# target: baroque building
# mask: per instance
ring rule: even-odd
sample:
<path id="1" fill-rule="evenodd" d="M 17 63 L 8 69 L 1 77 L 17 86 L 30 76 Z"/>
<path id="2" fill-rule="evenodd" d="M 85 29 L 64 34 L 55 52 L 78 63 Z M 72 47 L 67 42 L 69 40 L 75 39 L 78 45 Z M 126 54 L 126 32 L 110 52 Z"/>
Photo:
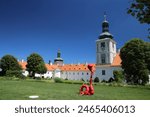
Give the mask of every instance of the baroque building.
<path id="1" fill-rule="evenodd" d="M 96 63 L 93 64 L 96 69 L 95 73 L 93 78 L 98 77 L 100 81 L 104 80 L 108 80 L 111 78 L 113 78 L 113 71 L 116 70 L 121 70 L 121 60 L 119 54 L 116 50 L 116 43 L 114 39 L 112 34 L 109 31 L 109 23 L 106 18 L 106 14 L 104 17 L 104 21 L 102 23 L 102 33 L 101 33 L 96 41 Z M 56 77 L 64 79 L 75 80 L 81 80 L 88 81 L 90 77 L 90 72 L 87 67 L 87 63 L 83 64 L 64 64 L 64 60 L 61 57 L 61 53 L 58 49 L 57 56 L 54 60 L 54 63 L 48 62 L 50 63 L 44 65 L 47 67 L 47 72 L 44 74 L 35 74 L 36 77 L 50 78 L 54 78 Z M 23 75 L 27 76 L 28 75 L 28 71 L 26 71 L 26 66 L 27 62 L 23 61 L 20 61 L 22 62 L 19 62 L 23 69 Z"/>

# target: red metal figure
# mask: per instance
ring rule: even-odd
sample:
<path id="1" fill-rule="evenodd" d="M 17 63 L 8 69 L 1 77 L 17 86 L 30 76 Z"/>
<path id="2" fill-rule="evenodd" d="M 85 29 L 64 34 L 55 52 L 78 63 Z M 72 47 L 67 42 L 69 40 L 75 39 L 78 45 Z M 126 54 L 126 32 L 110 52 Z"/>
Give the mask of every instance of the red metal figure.
<path id="1" fill-rule="evenodd" d="M 94 88 L 92 84 L 92 77 L 94 73 L 95 70 L 92 64 L 89 64 L 88 66 L 88 70 L 89 69 L 91 73 L 90 80 L 90 86 L 89 86 L 85 84 L 82 85 L 80 89 L 80 95 L 93 95 L 94 93 Z"/>

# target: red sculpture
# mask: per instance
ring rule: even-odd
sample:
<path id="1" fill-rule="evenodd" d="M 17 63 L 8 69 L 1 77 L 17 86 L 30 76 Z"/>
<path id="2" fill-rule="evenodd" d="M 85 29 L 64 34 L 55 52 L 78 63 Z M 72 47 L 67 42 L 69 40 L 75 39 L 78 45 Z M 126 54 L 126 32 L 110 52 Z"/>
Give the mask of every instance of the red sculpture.
<path id="1" fill-rule="evenodd" d="M 94 88 L 92 84 L 92 77 L 94 73 L 95 70 L 93 65 L 91 64 L 88 65 L 88 69 L 89 69 L 91 73 L 90 80 L 90 86 L 89 86 L 85 84 L 82 85 L 80 89 L 80 95 L 93 95 L 94 93 Z"/>

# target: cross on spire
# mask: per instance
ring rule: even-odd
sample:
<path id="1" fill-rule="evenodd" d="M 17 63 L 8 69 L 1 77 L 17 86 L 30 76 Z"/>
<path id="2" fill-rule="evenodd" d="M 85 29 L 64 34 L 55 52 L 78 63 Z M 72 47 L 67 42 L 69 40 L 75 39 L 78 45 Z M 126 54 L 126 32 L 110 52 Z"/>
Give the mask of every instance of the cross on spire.
<path id="1" fill-rule="evenodd" d="M 106 13 L 106 12 L 104 12 L 104 21 L 106 21 L 106 16 L 107 18 Z"/>

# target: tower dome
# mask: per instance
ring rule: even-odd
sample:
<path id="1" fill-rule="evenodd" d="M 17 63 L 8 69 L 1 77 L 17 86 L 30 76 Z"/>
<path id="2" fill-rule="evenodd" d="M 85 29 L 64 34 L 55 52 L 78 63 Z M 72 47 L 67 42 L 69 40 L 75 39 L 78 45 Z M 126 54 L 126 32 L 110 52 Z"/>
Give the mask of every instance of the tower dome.
<path id="1" fill-rule="evenodd" d="M 110 33 L 109 32 L 109 23 L 106 19 L 106 15 L 104 15 L 104 20 L 102 24 L 102 32 L 99 37 L 99 39 L 101 39 L 108 38 L 113 39 L 113 35 Z"/>
<path id="2" fill-rule="evenodd" d="M 63 65 L 63 59 L 61 57 L 61 53 L 59 49 L 57 53 L 57 58 L 54 59 L 54 64 Z"/>

